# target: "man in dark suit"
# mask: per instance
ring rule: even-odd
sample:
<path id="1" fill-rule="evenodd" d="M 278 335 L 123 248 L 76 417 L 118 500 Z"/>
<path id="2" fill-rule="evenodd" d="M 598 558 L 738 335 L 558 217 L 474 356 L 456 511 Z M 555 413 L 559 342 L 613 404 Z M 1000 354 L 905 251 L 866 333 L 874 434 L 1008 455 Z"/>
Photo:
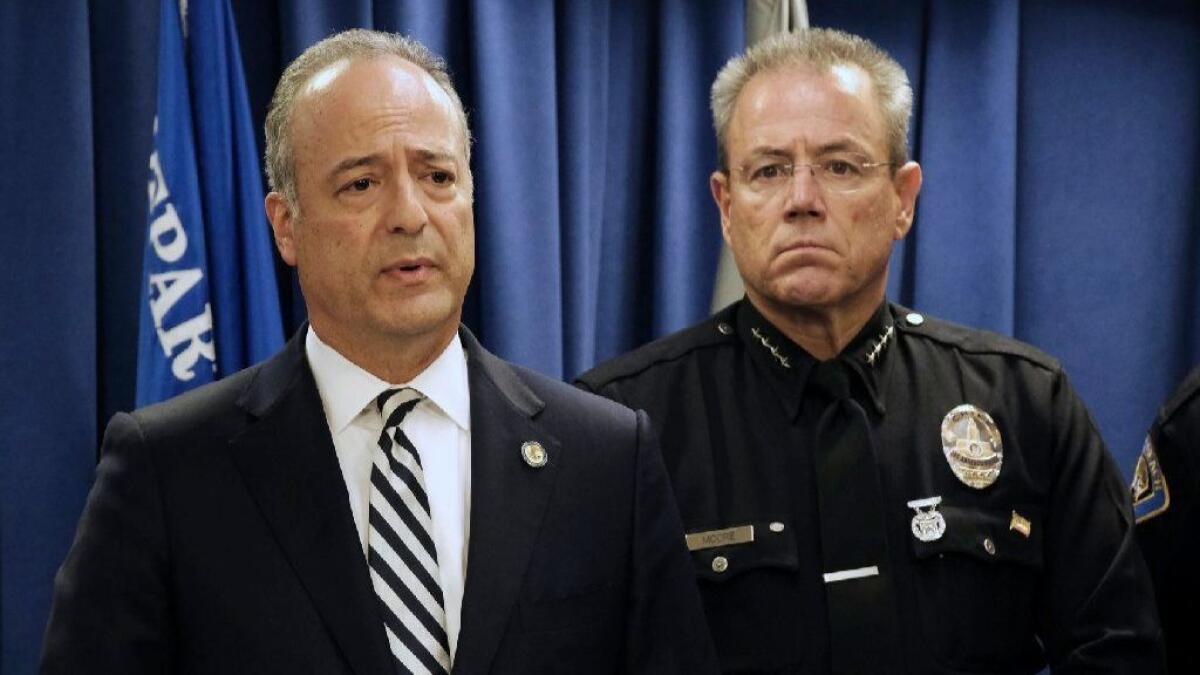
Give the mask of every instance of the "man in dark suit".
<path id="1" fill-rule="evenodd" d="M 163 404 L 115 417 L 106 432 L 98 474 L 71 551 L 59 574 L 42 660 L 46 673 L 369 673 L 708 672 L 713 659 L 675 506 L 645 416 L 506 363 L 488 353 L 458 321 L 474 263 L 471 171 L 465 113 L 440 60 L 411 39 L 351 30 L 315 45 L 288 67 L 276 89 L 267 120 L 268 213 L 283 260 L 297 267 L 311 323 L 265 363 Z"/>

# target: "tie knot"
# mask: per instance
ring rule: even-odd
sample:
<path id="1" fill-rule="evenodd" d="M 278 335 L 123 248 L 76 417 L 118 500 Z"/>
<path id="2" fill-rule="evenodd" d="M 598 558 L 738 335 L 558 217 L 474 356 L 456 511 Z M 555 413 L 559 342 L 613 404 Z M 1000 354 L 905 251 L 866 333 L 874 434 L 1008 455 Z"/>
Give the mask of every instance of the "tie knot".
<path id="1" fill-rule="evenodd" d="M 400 388 L 388 389 L 377 398 L 376 402 L 384 423 L 385 430 L 393 428 L 401 424 L 406 415 L 425 398 L 417 389 L 406 387 Z"/>
<path id="2" fill-rule="evenodd" d="M 814 365 L 809 376 L 809 385 L 833 399 L 838 400 L 850 398 L 850 380 L 845 368 L 837 358 L 828 361 L 820 362 Z"/>

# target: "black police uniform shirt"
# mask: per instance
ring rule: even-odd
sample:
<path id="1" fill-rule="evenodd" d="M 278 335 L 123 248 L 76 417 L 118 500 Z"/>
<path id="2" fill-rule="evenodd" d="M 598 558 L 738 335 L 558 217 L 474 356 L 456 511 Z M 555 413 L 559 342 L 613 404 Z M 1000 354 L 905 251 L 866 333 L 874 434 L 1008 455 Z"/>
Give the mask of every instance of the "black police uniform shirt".
<path id="1" fill-rule="evenodd" d="M 936 673 L 1035 673 L 1049 662 L 1059 672 L 1160 673 L 1161 639 L 1146 568 L 1136 546 L 1127 490 L 1090 417 L 1056 361 L 1031 347 L 1004 337 L 931 319 L 885 302 L 839 358 L 852 375 L 852 394 L 867 413 L 877 455 L 883 532 L 860 532 L 858 522 L 839 523 L 849 533 L 884 542 L 887 554 L 876 564 L 894 588 L 898 655 L 879 672 Z M 766 321 L 745 299 L 701 323 L 608 362 L 581 376 L 576 384 L 648 413 L 657 430 L 686 529 L 700 544 L 689 544 L 710 627 L 725 672 L 830 672 L 832 654 L 814 466 L 813 429 L 822 407 L 806 388 L 815 360 Z M 994 483 L 977 489 L 958 479 L 943 447 L 942 425 L 949 412 L 965 404 L 991 417 L 1002 459 Z M 942 518 L 943 532 L 918 531 L 915 517 Z M 753 541 L 705 547 L 705 536 L 743 540 L 753 525 Z"/>
<path id="2" fill-rule="evenodd" d="M 1194 647 L 1192 622 L 1200 596 L 1200 543 L 1196 540 L 1200 530 L 1200 516 L 1196 503 L 1200 495 L 1200 367 L 1183 381 L 1159 412 L 1151 427 L 1136 464 L 1132 487 L 1137 535 L 1153 579 L 1162 624 L 1170 671 L 1174 673 L 1200 673 L 1200 654 Z"/>

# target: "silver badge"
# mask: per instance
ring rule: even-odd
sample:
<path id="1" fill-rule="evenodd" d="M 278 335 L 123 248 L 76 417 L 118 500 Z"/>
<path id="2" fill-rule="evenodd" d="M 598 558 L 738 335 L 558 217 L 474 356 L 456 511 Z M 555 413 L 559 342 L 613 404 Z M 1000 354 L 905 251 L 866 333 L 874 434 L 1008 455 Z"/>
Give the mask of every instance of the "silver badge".
<path id="1" fill-rule="evenodd" d="M 542 445 L 535 441 L 529 441 L 522 444 L 521 450 L 523 458 L 530 467 L 537 468 L 543 467 L 548 462 L 548 454 Z"/>
<path id="2" fill-rule="evenodd" d="M 977 489 L 983 489 L 993 484 L 1000 473 L 1003 457 L 1001 436 L 993 419 L 985 412 L 969 404 L 963 404 L 952 409 L 943 419 L 941 427 L 941 439 L 945 456 L 953 472 L 964 484 Z"/>
<path id="3" fill-rule="evenodd" d="M 938 540 L 944 535 L 946 528 L 946 523 L 942 514 L 936 510 L 943 499 L 939 496 L 926 498 L 907 502 L 907 506 L 914 509 L 916 513 L 911 522 L 911 530 L 915 538 L 923 542 L 930 542 Z"/>

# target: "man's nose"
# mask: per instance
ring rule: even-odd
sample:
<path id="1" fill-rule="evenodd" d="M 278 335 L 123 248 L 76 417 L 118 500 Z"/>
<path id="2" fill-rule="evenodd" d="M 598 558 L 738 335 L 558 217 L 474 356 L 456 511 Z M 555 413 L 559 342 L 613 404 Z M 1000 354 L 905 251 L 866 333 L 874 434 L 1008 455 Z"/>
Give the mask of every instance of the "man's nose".
<path id="1" fill-rule="evenodd" d="M 816 169 L 811 165 L 798 163 L 793 166 L 793 173 L 785 188 L 787 190 L 785 211 L 787 218 L 810 217 L 818 217 L 822 215 L 825 209 L 823 201 L 824 195 L 816 174 Z"/>
<path id="2" fill-rule="evenodd" d="M 387 223 L 390 231 L 402 232 L 409 234 L 417 234 L 428 222 L 428 215 L 424 207 L 423 193 L 416 177 L 405 171 L 397 174 L 394 189 L 394 196 Z"/>

